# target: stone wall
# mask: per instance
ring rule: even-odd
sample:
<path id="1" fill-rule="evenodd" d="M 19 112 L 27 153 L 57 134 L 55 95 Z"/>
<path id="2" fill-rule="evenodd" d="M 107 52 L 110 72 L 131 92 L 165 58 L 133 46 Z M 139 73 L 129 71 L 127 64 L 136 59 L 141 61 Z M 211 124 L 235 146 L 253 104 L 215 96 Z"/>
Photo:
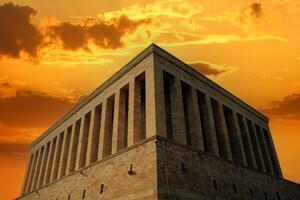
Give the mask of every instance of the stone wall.
<path id="1" fill-rule="evenodd" d="M 69 175 L 55 182 L 48 184 L 37 190 L 27 194 L 17 199 L 24 200 L 62 200 L 73 199 L 78 200 L 82 199 L 89 200 L 100 199 L 107 200 L 116 199 L 114 200 L 133 199 L 157 199 L 156 194 L 157 194 L 156 157 L 156 145 L 153 139 L 151 140 L 145 140 L 112 156 L 107 157 L 107 158 L 88 167 L 84 168 L 80 171 Z M 132 166 L 132 173 L 130 172 L 130 166 Z"/>
<path id="2" fill-rule="evenodd" d="M 177 144 L 173 141 L 163 139 L 158 141 L 157 147 L 159 199 L 193 199 L 197 200 L 206 199 L 231 199 L 282 200 L 295 200 L 300 199 L 300 185 L 259 172 L 243 167 L 234 162 L 202 152 L 198 152 L 184 145 Z"/>

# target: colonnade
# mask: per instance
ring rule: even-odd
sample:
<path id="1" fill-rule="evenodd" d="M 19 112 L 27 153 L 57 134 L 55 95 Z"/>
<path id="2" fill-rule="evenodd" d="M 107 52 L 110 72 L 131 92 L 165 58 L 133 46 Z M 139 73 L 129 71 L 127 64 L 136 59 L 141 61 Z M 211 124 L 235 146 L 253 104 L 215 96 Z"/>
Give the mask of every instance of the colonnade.
<path id="1" fill-rule="evenodd" d="M 28 193 L 46 184 L 50 183 L 119 151 L 155 134 L 168 138 L 182 144 L 188 145 L 195 149 L 209 153 L 216 156 L 220 156 L 244 166 L 278 177 L 282 176 L 274 147 L 267 124 L 260 124 L 222 103 L 222 100 L 212 96 L 200 89 L 192 86 L 177 77 L 157 67 L 152 67 L 151 69 L 138 75 L 94 107 L 59 133 L 55 134 L 53 138 L 31 154 L 25 179 L 23 194 Z"/>
<path id="2" fill-rule="evenodd" d="M 146 99 L 145 76 L 145 72 L 129 81 L 130 82 L 100 103 L 95 108 L 88 112 L 82 117 L 69 126 L 37 150 L 31 154 L 25 179 L 25 183 L 23 189 L 23 194 L 28 193 L 44 185 L 52 182 L 93 163 L 136 143 L 146 138 Z"/>
<path id="3" fill-rule="evenodd" d="M 157 95 L 165 97 L 162 105 L 165 111 L 163 118 L 165 118 L 165 126 L 167 137 L 176 141 L 190 146 L 201 151 L 207 152 L 217 156 L 220 156 L 244 166 L 278 177 L 282 176 L 273 143 L 268 126 L 267 122 L 263 122 L 255 116 L 246 117 L 239 113 L 238 109 L 235 110 L 222 103 L 222 99 L 208 94 L 195 87 L 193 87 L 179 78 L 163 70 L 156 72 L 162 74 L 157 77 L 163 77 L 163 81 L 159 84 L 165 89 Z"/>

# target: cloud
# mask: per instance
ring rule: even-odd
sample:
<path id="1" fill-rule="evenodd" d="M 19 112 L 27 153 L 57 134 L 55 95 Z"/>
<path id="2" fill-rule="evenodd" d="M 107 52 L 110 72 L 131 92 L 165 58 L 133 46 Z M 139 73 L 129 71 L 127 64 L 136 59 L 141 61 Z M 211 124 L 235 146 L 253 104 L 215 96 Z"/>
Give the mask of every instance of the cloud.
<path id="1" fill-rule="evenodd" d="M 226 44 L 232 42 L 242 42 L 257 41 L 270 40 L 274 40 L 284 42 L 285 42 L 289 41 L 285 38 L 277 36 L 270 35 L 254 36 L 242 36 L 230 34 L 203 34 L 204 35 L 199 35 L 199 39 L 190 40 L 184 41 L 175 41 L 168 43 L 161 42 L 159 43 L 163 46 L 167 46 L 171 47 L 176 46 L 198 45 L 207 44 Z"/>
<path id="2" fill-rule="evenodd" d="M 258 3 L 252 3 L 252 5 L 251 3 L 249 7 L 250 9 L 250 14 L 252 17 L 259 18 L 261 16 L 262 12 L 262 4 Z"/>
<path id="3" fill-rule="evenodd" d="M 273 107 L 269 109 L 262 109 L 261 111 L 267 115 L 271 116 L 269 117 L 283 118 L 300 119 L 300 93 L 296 93 L 296 94 L 289 95 L 285 97 L 284 97 L 283 101 L 277 101 L 273 103 Z"/>
<path id="4" fill-rule="evenodd" d="M 205 75 L 211 75 L 216 76 L 226 72 L 230 70 L 229 69 L 221 68 L 218 66 L 212 66 L 212 64 L 208 63 L 199 62 L 196 62 L 188 64 L 196 70 Z"/>
<path id="5" fill-rule="evenodd" d="M 1 84 L 1 87 L 6 88 L 11 88 L 11 86 L 9 82 L 5 82 Z"/>
<path id="6" fill-rule="evenodd" d="M 249 4 L 249 5 L 240 11 L 240 15 L 239 18 L 241 23 L 250 23 L 262 17 L 263 12 L 262 5 L 261 3 L 257 3 L 256 2 Z"/>
<path id="7" fill-rule="evenodd" d="M 83 27 L 79 25 L 72 24 L 69 22 L 64 22 L 60 24 L 60 25 L 52 27 L 53 35 L 52 37 L 61 41 L 62 45 L 63 48 L 69 50 L 77 50 L 80 48 L 88 49 L 87 46 L 87 39 L 85 31 L 85 27 Z"/>
<path id="8" fill-rule="evenodd" d="M 29 144 L 25 143 L 21 143 L 7 142 L 0 142 L 0 156 L 10 155 L 14 154 L 13 155 L 27 154 L 29 150 Z"/>
<path id="9" fill-rule="evenodd" d="M 132 20 L 125 14 L 109 18 L 100 17 L 94 18 L 81 18 L 70 21 L 58 20 L 50 16 L 48 21 L 44 17 L 39 24 L 33 24 L 31 21 L 33 17 L 37 14 L 36 10 L 28 6 L 21 6 L 11 3 L 7 3 L 0 6 L 0 58 L 28 58 L 37 60 L 42 52 L 52 47 L 59 49 L 74 51 L 82 49 L 88 52 L 90 51 L 89 45 L 91 44 L 101 49 L 116 49 L 125 46 L 123 39 L 133 33 L 139 26 L 151 23 L 150 17 L 141 19 Z"/>
<path id="10" fill-rule="evenodd" d="M 21 127 L 36 127 L 47 126 L 52 123 L 53 123 L 61 116 L 73 107 L 76 104 L 68 99 L 49 96 L 45 94 L 29 90 L 23 91 L 18 91 L 15 96 L 8 97 L 0 99 L 0 123 L 6 126 Z"/>
<path id="11" fill-rule="evenodd" d="M 85 19 L 79 23 L 63 22 L 57 25 L 50 27 L 51 35 L 56 41 L 60 42 L 63 48 L 67 50 L 76 50 L 80 49 L 89 50 L 88 46 L 89 42 L 93 42 L 97 47 L 105 49 L 114 49 L 119 48 L 124 46 L 122 39 L 125 35 L 133 33 L 140 25 L 151 23 L 151 19 L 131 20 L 125 14 L 107 21 L 103 19 Z"/>
<path id="12" fill-rule="evenodd" d="M 32 17 L 36 15 L 36 11 L 28 6 L 21 6 L 15 5 L 11 3 L 7 3 L 0 6 L 0 57 L 6 57 L 19 58 L 23 52 L 31 57 L 35 57 L 37 55 L 38 49 L 41 44 L 42 40 L 42 36 L 36 26 L 31 23 Z"/>

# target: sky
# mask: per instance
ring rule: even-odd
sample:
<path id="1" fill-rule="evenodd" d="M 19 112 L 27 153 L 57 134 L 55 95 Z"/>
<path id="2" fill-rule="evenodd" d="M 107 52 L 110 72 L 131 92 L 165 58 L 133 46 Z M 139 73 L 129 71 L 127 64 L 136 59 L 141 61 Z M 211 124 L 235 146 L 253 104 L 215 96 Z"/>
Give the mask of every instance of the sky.
<path id="1" fill-rule="evenodd" d="M 269 117 L 271 130 L 285 179 L 300 183 L 300 101 L 300 0 L 266 0 L 262 1 L 234 0 L 219 1 L 215 0 L 162 0 L 158 1 L 134 0 L 112 0 L 108 1 L 90 0 L 54 0 L 50 1 L 30 0 L 18 0 L 12 1 L 0 0 L 0 180 L 0 199 L 11 199 L 19 195 L 28 158 L 29 144 L 76 104 L 81 99 L 90 94 L 93 90 L 116 72 L 138 53 L 153 42 L 165 49 Z"/>

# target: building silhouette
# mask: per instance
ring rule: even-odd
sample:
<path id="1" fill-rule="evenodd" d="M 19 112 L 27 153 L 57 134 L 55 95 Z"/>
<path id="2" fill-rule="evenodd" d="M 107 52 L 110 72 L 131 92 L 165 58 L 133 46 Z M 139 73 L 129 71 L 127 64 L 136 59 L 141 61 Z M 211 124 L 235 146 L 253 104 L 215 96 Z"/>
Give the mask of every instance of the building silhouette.
<path id="1" fill-rule="evenodd" d="M 73 199 L 77 200 L 86 199 L 92 200 L 97 199 L 185 199 L 260 199 L 295 200 L 300 199 L 300 186 L 283 178 L 266 117 L 221 87 L 153 43 L 139 54 L 63 117 L 32 143 L 22 191 L 18 199 L 27 200 L 43 199 L 50 200 Z"/>

